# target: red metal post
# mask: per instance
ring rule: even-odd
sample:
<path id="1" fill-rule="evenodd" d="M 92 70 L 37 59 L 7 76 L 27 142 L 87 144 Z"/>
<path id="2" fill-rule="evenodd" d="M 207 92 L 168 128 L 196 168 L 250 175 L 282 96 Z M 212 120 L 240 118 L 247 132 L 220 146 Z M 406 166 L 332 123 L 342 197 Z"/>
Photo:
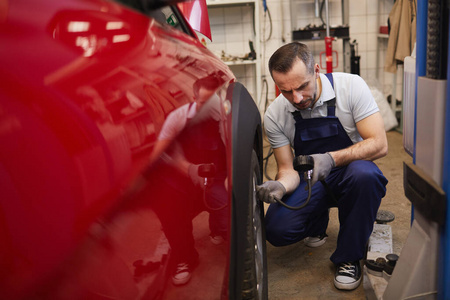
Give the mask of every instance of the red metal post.
<path id="1" fill-rule="evenodd" d="M 333 66 L 332 47 L 332 42 L 334 39 L 333 37 L 327 36 L 325 38 L 326 56 L 326 67 L 327 73 L 331 73 L 333 70 Z"/>

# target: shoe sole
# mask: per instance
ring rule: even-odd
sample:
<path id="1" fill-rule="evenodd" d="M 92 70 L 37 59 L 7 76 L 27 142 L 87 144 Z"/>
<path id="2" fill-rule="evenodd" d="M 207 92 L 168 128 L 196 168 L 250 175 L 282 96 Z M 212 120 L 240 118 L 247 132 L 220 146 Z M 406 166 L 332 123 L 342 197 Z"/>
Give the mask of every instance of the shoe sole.
<path id="1" fill-rule="evenodd" d="M 357 288 L 360 285 L 361 281 L 361 276 L 358 281 L 355 282 L 350 284 L 348 283 L 342 283 L 338 281 L 335 278 L 334 283 L 335 287 L 340 290 L 353 290 Z"/>
<path id="2" fill-rule="evenodd" d="M 191 274 L 185 278 L 181 279 L 172 278 L 172 283 L 176 286 L 183 285 L 189 282 L 192 276 L 191 275 Z"/>
<path id="3" fill-rule="evenodd" d="M 212 244 L 216 245 L 220 245 L 224 243 L 225 240 L 222 238 L 217 238 L 210 236 L 210 240 Z"/>
<path id="4" fill-rule="evenodd" d="M 326 242 L 327 238 L 328 237 L 324 237 L 323 239 L 316 242 L 311 242 L 313 243 L 305 241 L 304 240 L 305 245 L 312 248 L 320 247 L 321 246 Z"/>
<path id="5" fill-rule="evenodd" d="M 192 276 L 192 274 L 199 264 L 199 260 L 197 259 L 192 265 L 191 267 L 190 274 L 184 278 L 180 278 L 182 279 L 172 277 L 172 281 L 173 285 L 178 286 L 186 284 L 189 282 Z"/>

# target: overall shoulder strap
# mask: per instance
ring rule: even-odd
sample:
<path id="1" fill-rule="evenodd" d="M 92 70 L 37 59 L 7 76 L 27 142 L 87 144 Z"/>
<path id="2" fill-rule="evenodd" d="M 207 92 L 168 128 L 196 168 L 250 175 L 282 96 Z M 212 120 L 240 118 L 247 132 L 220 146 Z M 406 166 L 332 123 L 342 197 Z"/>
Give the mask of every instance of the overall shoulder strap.
<path id="1" fill-rule="evenodd" d="M 327 110 L 328 116 L 335 116 L 335 110 L 336 102 L 336 98 L 333 99 L 327 102 Z M 334 83 L 332 73 L 328 73 L 324 74 L 328 79 L 330 82 L 333 89 L 334 89 Z"/>
<path id="2" fill-rule="evenodd" d="M 328 73 L 324 74 L 328 79 L 330 82 L 333 89 L 334 89 L 334 83 L 332 73 Z"/>
<path id="3" fill-rule="evenodd" d="M 294 119 L 298 118 L 302 119 L 301 114 L 301 112 L 297 110 L 297 111 L 292 112 L 291 114 L 293 115 Z"/>

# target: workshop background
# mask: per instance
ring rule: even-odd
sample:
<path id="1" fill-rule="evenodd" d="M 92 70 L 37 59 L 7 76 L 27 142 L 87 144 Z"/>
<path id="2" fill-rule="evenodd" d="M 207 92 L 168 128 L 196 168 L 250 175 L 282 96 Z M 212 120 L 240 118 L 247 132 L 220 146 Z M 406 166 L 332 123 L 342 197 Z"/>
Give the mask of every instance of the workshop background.
<path id="1" fill-rule="evenodd" d="M 225 0 L 207 0 L 212 34 L 212 42 L 207 41 L 207 47 L 227 62 L 239 81 L 245 85 L 257 103 L 262 112 L 266 104 L 275 98 L 275 87 L 267 68 L 267 62 L 273 52 L 282 45 L 293 40 L 293 32 L 301 33 L 301 30 L 320 26 L 326 21 L 325 8 L 319 9 L 319 17 L 316 17 L 316 8 L 314 0 L 274 0 L 256 1 L 256 6 L 254 1 L 238 0 L 229 1 Z M 394 92 L 397 100 L 402 101 L 402 91 L 403 65 L 398 65 L 396 73 L 384 72 L 385 57 L 388 41 L 387 29 L 388 25 L 388 18 L 395 0 L 328 0 L 330 28 L 348 28 L 348 36 L 344 38 L 338 38 L 332 43 L 332 47 L 335 52 L 333 56 L 333 71 L 350 72 L 351 62 L 344 63 L 345 56 L 349 59 L 351 48 L 355 49 L 356 54 L 359 58 L 359 73 L 370 86 L 379 89 L 389 102 Z M 302 39 L 312 50 L 317 63 L 322 62 L 322 72 L 326 73 L 325 62 L 325 44 L 324 39 Z M 257 57 L 253 60 L 243 59 L 251 53 L 249 42 L 252 42 Z M 398 102 L 392 105 L 400 106 Z M 325 1 L 319 0 L 320 5 Z M 346 47 L 344 52 L 344 43 Z"/>
<path id="2" fill-rule="evenodd" d="M 403 182 L 403 162 L 412 161 L 411 157 L 404 149 L 402 112 L 402 102 L 404 97 L 403 80 L 405 73 L 401 62 L 388 72 L 385 69 L 385 58 L 389 39 L 388 30 L 388 19 L 395 2 L 394 0 L 328 0 L 328 18 L 331 32 L 339 36 L 332 42 L 333 54 L 333 72 L 356 72 L 367 82 L 379 106 L 385 122 L 389 145 L 389 154 L 376 162 L 389 181 L 386 197 L 382 201 L 381 209 L 394 213 L 395 219 L 392 223 L 392 240 L 394 253 L 399 255 L 409 232 L 411 217 L 411 204 L 404 195 Z M 312 0 L 267 0 L 263 1 L 241 0 L 207 0 L 213 42 L 205 41 L 207 47 L 228 64 L 238 80 L 245 85 L 255 100 L 262 114 L 266 108 L 276 97 L 276 88 L 267 68 L 267 63 L 272 53 L 282 45 L 294 40 L 299 40 L 307 44 L 312 49 L 316 62 L 320 64 L 322 73 L 326 73 L 324 32 L 317 28 L 327 23 L 325 0 L 316 1 Z M 368 293 L 362 284 L 354 291 L 339 291 L 333 287 L 334 265 L 328 260 L 335 248 L 339 225 L 337 218 L 337 209 L 333 208 L 330 213 L 329 238 L 324 246 L 317 248 L 308 248 L 301 243 L 285 247 L 276 248 L 267 243 L 269 283 L 269 299 L 366 299 Z M 276 165 L 273 157 L 269 157 L 265 163 L 265 180 L 276 175 Z M 270 148 L 266 139 L 264 150 L 265 155 L 269 154 Z"/>

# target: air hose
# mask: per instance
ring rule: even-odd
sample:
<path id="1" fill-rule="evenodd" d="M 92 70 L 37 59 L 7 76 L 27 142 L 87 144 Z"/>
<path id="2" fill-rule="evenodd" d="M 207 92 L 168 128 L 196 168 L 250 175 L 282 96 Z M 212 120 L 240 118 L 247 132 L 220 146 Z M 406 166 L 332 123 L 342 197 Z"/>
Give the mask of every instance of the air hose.
<path id="1" fill-rule="evenodd" d="M 311 185 L 312 175 L 314 167 L 314 160 L 312 156 L 306 155 L 300 155 L 294 158 L 293 164 L 294 168 L 299 174 L 303 173 L 304 178 L 307 184 L 308 195 L 304 203 L 299 206 L 291 206 L 287 204 L 280 199 L 275 199 L 278 203 L 287 208 L 293 210 L 299 210 L 305 207 L 309 203 L 311 196 L 311 190 L 312 186 Z M 329 195 L 331 197 L 332 205 L 337 206 L 337 201 L 332 192 L 330 188 L 324 180 L 319 181 L 324 185 L 326 191 Z"/>
<path id="2" fill-rule="evenodd" d="M 305 207 L 309 203 L 311 196 L 311 188 L 312 188 L 311 184 L 312 174 L 314 166 L 314 160 L 312 156 L 306 155 L 300 155 L 295 158 L 293 164 L 295 169 L 299 174 L 303 173 L 304 178 L 307 183 L 308 195 L 304 203 L 299 206 L 291 206 L 287 204 L 280 199 L 275 199 L 278 203 L 287 208 L 293 210 L 299 210 Z"/>
<path id="3" fill-rule="evenodd" d="M 204 181 L 202 189 L 203 191 L 203 200 L 204 204 L 209 211 L 218 211 L 224 209 L 227 205 L 227 203 L 217 207 L 213 207 L 209 205 L 207 199 L 206 192 L 208 185 L 208 181 L 212 181 L 208 178 L 213 178 L 216 173 L 216 168 L 214 164 L 210 163 L 211 164 L 204 164 L 200 165 L 198 171 L 198 175 L 203 178 Z"/>

